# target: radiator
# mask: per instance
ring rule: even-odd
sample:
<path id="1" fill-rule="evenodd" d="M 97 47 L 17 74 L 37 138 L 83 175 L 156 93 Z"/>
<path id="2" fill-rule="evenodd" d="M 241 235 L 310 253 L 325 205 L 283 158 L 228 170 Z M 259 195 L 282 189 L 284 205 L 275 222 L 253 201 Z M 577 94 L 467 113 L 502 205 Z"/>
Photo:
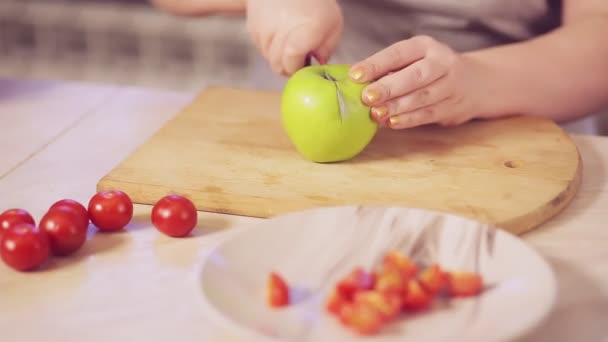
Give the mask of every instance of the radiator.
<path id="1" fill-rule="evenodd" d="M 99 82 L 123 85 L 132 85 L 191 91 L 210 83 L 241 86 L 253 69 L 255 51 L 249 42 L 242 18 L 231 17 L 177 18 L 150 6 L 147 2 L 91 1 L 64 1 L 0 0 L 0 77 L 39 78 Z"/>

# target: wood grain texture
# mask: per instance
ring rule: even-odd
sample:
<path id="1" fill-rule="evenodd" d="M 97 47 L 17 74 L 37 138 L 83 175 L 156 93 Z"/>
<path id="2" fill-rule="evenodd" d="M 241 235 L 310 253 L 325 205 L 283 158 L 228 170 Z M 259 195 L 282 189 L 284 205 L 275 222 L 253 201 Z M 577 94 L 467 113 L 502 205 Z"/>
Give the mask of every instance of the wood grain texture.
<path id="1" fill-rule="evenodd" d="M 568 205 L 579 187 L 582 166 L 577 147 L 566 133 L 553 122 L 537 118 L 519 117 L 490 121 L 480 121 L 449 128 L 431 126 L 401 131 L 381 130 L 365 151 L 351 161 L 331 164 L 317 164 L 303 159 L 293 147 L 284 132 L 280 120 L 280 93 L 209 87 L 152 137 L 98 182 L 97 190 L 118 188 L 129 193 L 135 203 L 152 204 L 167 193 L 179 193 L 191 198 L 199 210 L 258 217 L 268 217 L 293 211 L 325 206 L 354 204 L 367 205 L 391 205 L 433 209 L 461 215 L 496 225 L 516 234 L 528 231 L 555 215 Z"/>

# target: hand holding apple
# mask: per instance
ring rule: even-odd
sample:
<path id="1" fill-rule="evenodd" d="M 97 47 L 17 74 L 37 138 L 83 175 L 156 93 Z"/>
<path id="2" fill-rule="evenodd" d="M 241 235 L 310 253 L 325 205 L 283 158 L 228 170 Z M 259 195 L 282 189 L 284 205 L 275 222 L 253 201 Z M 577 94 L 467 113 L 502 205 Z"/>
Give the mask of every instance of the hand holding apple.
<path id="1" fill-rule="evenodd" d="M 446 45 L 427 36 L 416 36 L 409 39 L 398 42 L 355 64 L 350 72 L 353 80 L 368 84 L 363 93 L 363 101 L 372 108 L 372 116 L 379 123 L 394 129 L 405 129 L 427 124 L 456 125 L 464 123 L 487 112 L 485 102 L 495 98 L 487 86 L 487 80 L 491 78 L 492 73 L 487 68 L 468 56 L 456 52 Z"/>
<path id="2" fill-rule="evenodd" d="M 349 65 L 319 65 L 309 66 L 301 69 L 291 76 L 283 90 L 281 107 L 282 121 L 287 134 L 299 153 L 309 160 L 320 163 L 335 162 L 348 160 L 359 154 L 370 142 L 377 131 L 378 124 L 371 117 L 370 107 L 363 103 L 361 96 L 366 84 L 352 81 L 349 77 Z"/>

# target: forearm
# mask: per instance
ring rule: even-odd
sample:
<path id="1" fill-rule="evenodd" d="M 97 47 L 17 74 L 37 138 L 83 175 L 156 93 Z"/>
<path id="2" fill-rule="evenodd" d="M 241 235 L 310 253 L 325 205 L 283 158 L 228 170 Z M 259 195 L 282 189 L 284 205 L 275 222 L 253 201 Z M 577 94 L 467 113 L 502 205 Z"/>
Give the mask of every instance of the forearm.
<path id="1" fill-rule="evenodd" d="M 242 14 L 245 12 L 246 4 L 246 0 L 150 0 L 151 3 L 158 8 L 175 15 L 184 16 L 201 16 L 221 14 Z"/>
<path id="2" fill-rule="evenodd" d="M 572 120 L 608 107 L 608 45 L 605 40 L 608 35 L 608 17 L 595 17 L 573 23 L 530 41 L 470 52 L 465 55 L 486 70 L 484 83 L 488 86 L 485 100 L 492 105 L 484 107 L 488 116 L 499 116 L 511 114 L 524 114 L 540 116 L 559 121 Z"/>

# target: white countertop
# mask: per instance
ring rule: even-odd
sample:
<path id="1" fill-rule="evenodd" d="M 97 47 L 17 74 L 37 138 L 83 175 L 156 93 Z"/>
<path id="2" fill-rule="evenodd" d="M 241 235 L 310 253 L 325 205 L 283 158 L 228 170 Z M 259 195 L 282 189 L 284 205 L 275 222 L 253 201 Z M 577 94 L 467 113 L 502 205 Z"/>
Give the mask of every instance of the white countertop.
<path id="1" fill-rule="evenodd" d="M 120 341 L 129 339 L 147 341 L 227 341 L 230 333 L 212 325 L 192 299 L 192 273 L 210 247 L 240 229 L 246 229 L 258 219 L 201 212 L 194 238 L 177 239 L 161 236 L 149 223 L 149 206 L 135 205 L 134 220 L 124 234 L 91 234 L 84 247 L 73 256 L 66 258 L 53 258 L 43 270 L 30 273 L 17 273 L 0 262 L 0 340 L 5 341 Z M 187 104 L 195 95 L 134 88 L 127 88 L 74 83 L 6 80 L 0 83 L 0 210 L 19 206 L 31 212 L 37 221 L 50 205 L 61 198 L 72 198 L 86 204 L 94 192 L 97 181 Z M 527 341 L 599 341 L 608 339 L 608 233 L 605 227 L 608 216 L 608 188 L 606 181 L 608 162 L 608 138 L 574 135 L 583 159 L 583 178 L 581 187 L 574 200 L 566 210 L 536 230 L 522 237 L 546 258 L 555 271 L 559 287 L 558 303 L 551 315 Z"/>

